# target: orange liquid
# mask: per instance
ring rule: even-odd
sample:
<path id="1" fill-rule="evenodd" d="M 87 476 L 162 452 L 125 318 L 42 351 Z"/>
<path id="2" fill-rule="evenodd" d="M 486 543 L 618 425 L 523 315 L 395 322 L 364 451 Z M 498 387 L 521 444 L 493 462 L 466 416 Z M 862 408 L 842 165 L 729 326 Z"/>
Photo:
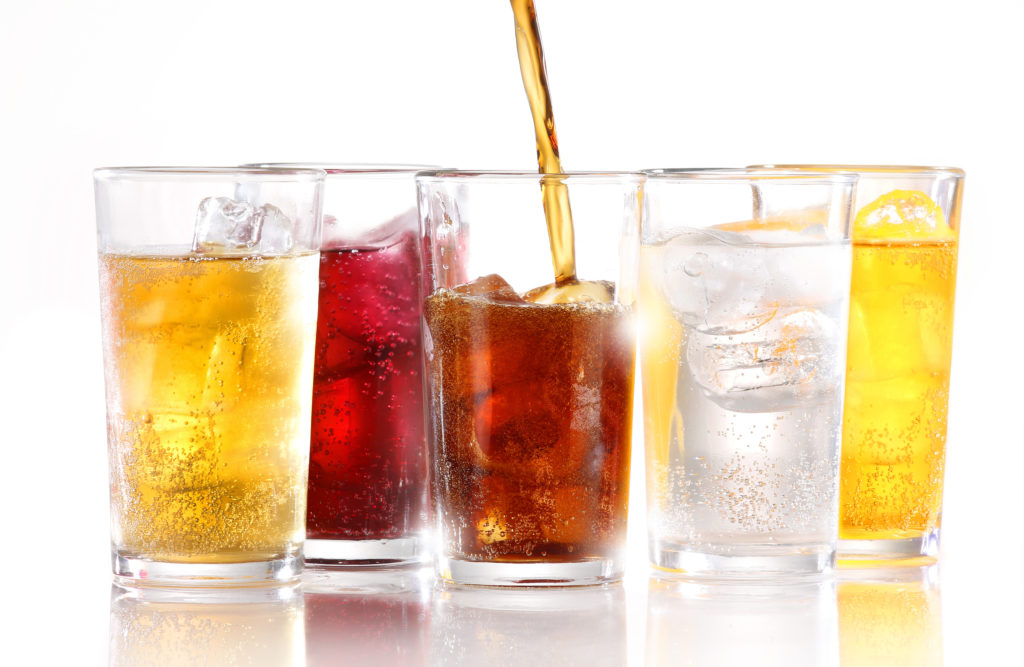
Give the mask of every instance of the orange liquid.
<path id="1" fill-rule="evenodd" d="M 943 481 L 957 249 L 956 240 L 928 242 L 854 243 L 840 494 L 840 539 L 898 539 L 919 537 L 939 526 Z"/>

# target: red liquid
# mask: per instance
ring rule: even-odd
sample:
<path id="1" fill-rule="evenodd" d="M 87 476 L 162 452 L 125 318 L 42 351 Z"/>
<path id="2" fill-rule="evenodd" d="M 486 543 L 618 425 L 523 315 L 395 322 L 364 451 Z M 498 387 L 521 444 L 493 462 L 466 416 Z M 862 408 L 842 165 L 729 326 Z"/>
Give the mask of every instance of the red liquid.
<path id="1" fill-rule="evenodd" d="M 425 522 L 426 477 L 420 325 L 420 264 L 415 233 L 408 231 L 393 237 L 380 247 L 322 251 L 308 494 L 307 537 L 317 539 L 383 539 L 403 537 L 421 530 Z"/>

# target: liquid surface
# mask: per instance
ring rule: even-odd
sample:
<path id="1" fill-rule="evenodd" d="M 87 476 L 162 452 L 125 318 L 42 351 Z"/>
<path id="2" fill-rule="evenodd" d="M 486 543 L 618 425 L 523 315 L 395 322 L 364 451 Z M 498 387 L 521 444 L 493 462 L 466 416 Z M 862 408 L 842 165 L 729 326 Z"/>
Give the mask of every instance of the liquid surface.
<path id="1" fill-rule="evenodd" d="M 451 290 L 440 290 L 426 300 L 425 315 L 434 345 L 429 364 L 433 401 L 437 508 L 449 556 L 471 560 L 516 560 L 576 561 L 588 557 L 612 557 L 624 539 L 628 486 L 634 351 L 630 312 L 620 304 L 529 304 L 495 274 Z"/>
<path id="2" fill-rule="evenodd" d="M 153 257 L 102 255 L 100 261 L 108 416 L 113 540 L 120 553 L 172 562 L 236 562 L 266 559 L 294 553 L 302 542 L 316 302 L 317 255 L 265 258 L 202 258 L 194 255 Z"/>

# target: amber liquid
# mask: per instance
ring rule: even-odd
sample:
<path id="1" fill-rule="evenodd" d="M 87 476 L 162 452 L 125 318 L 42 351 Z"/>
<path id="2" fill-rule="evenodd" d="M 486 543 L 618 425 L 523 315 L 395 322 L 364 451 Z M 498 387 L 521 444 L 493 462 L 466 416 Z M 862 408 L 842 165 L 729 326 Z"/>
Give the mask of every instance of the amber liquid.
<path id="1" fill-rule="evenodd" d="M 956 241 L 928 242 L 854 243 L 840 498 L 840 537 L 846 539 L 895 539 L 920 537 L 939 526 L 943 480 L 957 248 Z"/>
<path id="2" fill-rule="evenodd" d="M 278 257 L 127 256 L 107 254 L 100 258 L 111 480 L 112 538 L 119 553 L 167 562 L 228 563 L 263 560 L 295 554 L 304 537 L 305 493 L 316 313 L 317 255 Z"/>

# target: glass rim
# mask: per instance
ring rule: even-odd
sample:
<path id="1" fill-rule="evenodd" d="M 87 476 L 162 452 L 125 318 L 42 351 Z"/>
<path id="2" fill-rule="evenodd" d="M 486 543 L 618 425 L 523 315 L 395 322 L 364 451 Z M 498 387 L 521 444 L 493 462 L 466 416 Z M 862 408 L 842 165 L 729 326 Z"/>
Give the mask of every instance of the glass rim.
<path id="1" fill-rule="evenodd" d="M 295 169 L 312 169 L 324 171 L 327 177 L 368 175 L 379 176 L 401 176 L 419 173 L 425 171 L 441 169 L 439 165 L 434 165 L 403 163 L 357 163 L 313 162 L 270 162 L 268 163 L 247 163 L 240 166 L 248 168 Z"/>
<path id="2" fill-rule="evenodd" d="M 237 178 L 242 176 L 254 181 L 272 182 L 286 180 L 290 181 L 317 182 L 323 181 L 326 175 L 325 170 L 312 168 L 275 168 L 242 166 L 232 167 L 219 166 L 213 167 L 179 166 L 132 166 L 127 167 L 103 167 L 92 170 L 95 181 L 176 181 L 212 179 L 212 180 Z"/>
<path id="3" fill-rule="evenodd" d="M 790 181 L 800 184 L 855 184 L 858 177 L 857 173 L 836 171 L 819 171 L 795 169 L 748 167 L 744 168 L 668 168 L 643 170 L 646 177 L 652 181 L 661 180 L 669 181 L 713 183 L 741 183 L 753 181 Z"/>
<path id="4" fill-rule="evenodd" d="M 961 179 L 965 178 L 965 171 L 961 168 L 946 166 L 905 165 L 859 164 L 817 163 L 781 163 L 777 164 L 767 163 L 748 166 L 748 168 L 794 171 L 807 171 L 833 173 L 840 173 L 845 172 L 855 174 L 861 178 L 890 178 L 902 176 L 911 177 L 946 176 Z"/>
<path id="5" fill-rule="evenodd" d="M 426 182 L 437 183 L 454 181 L 465 182 L 481 181 L 485 182 L 553 180 L 569 180 L 591 182 L 642 183 L 646 177 L 643 171 L 570 171 L 548 174 L 527 170 L 460 170 L 438 169 L 423 171 L 416 175 L 417 182 Z"/>

